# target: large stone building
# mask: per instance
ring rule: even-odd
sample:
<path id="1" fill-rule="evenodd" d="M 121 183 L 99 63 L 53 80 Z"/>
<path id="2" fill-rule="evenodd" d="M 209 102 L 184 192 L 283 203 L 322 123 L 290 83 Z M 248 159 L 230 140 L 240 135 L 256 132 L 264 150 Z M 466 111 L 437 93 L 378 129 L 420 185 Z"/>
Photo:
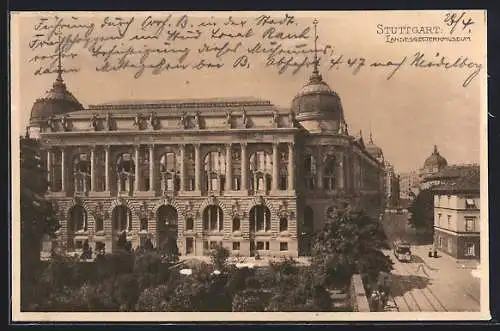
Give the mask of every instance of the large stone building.
<path id="1" fill-rule="evenodd" d="M 455 165 L 446 167 L 439 172 L 427 179 L 434 182 L 432 189 L 434 193 L 434 244 L 437 249 L 458 259 L 479 259 L 480 255 L 480 175 L 479 166 L 475 165 Z"/>
<path id="2" fill-rule="evenodd" d="M 168 237 L 174 236 L 181 255 L 206 255 L 214 244 L 221 243 L 235 254 L 246 256 L 256 255 L 293 256 L 308 254 L 312 232 L 321 228 L 326 215 L 349 205 L 356 205 L 376 217 L 383 206 L 384 165 L 367 152 L 362 138 L 349 136 L 340 97 L 321 79 L 316 62 L 313 74 L 293 100 L 291 110 L 278 108 L 269 102 L 255 99 L 226 99 L 133 101 L 84 106 L 69 92 L 64 83 L 60 71 L 52 89 L 33 105 L 29 128 L 30 136 L 40 138 L 44 149 L 42 155 L 47 165 L 50 187 L 47 197 L 55 203 L 61 225 L 55 244 L 67 252 L 78 252 L 87 239 L 91 247 L 112 251 L 119 235 L 124 233 L 135 248 L 149 239 L 159 248 Z"/>

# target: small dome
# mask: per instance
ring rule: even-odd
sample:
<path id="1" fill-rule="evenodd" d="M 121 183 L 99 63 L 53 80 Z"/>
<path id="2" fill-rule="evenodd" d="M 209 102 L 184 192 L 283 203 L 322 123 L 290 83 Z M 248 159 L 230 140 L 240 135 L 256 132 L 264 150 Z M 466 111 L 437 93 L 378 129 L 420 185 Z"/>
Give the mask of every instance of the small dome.
<path id="1" fill-rule="evenodd" d="M 48 91 L 44 97 L 36 100 L 32 108 L 30 118 L 30 124 L 41 124 L 50 116 L 62 114 L 83 109 L 82 104 L 74 97 L 72 93 L 68 91 L 62 79 L 61 74 L 59 74 L 53 85 L 52 89 Z"/>
<path id="2" fill-rule="evenodd" d="M 446 166 L 447 166 L 447 162 L 445 158 L 440 155 L 437 149 L 437 147 L 435 144 L 433 153 L 425 160 L 424 164 L 424 168 L 436 168 L 436 167 L 440 169 Z"/>
<path id="3" fill-rule="evenodd" d="M 371 155 L 375 158 L 378 159 L 383 157 L 383 152 L 381 148 L 377 146 L 374 142 L 371 133 L 370 135 L 370 139 L 368 144 L 366 145 L 366 149 L 370 155 Z"/>

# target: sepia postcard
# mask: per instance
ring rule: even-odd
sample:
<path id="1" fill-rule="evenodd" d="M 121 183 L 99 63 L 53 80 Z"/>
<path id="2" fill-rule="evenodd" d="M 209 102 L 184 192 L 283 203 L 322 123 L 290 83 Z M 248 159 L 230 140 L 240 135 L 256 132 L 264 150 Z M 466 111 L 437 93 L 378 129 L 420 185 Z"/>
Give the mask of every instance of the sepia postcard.
<path id="1" fill-rule="evenodd" d="M 310 321 L 489 320 L 488 234 L 486 10 L 446 10 L 442 11 L 197 12 L 11 12 L 11 33 L 12 319 L 19 322 L 94 321 Z"/>

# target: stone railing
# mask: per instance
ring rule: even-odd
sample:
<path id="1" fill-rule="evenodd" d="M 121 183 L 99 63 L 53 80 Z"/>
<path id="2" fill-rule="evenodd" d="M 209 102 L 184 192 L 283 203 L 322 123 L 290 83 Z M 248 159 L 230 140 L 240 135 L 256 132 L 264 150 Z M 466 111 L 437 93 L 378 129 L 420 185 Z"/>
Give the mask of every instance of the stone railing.
<path id="1" fill-rule="evenodd" d="M 366 293 L 364 289 L 362 278 L 360 274 L 354 274 L 351 279 L 349 290 L 349 297 L 351 302 L 351 306 L 354 312 L 369 312 L 370 310 L 368 299 Z"/>

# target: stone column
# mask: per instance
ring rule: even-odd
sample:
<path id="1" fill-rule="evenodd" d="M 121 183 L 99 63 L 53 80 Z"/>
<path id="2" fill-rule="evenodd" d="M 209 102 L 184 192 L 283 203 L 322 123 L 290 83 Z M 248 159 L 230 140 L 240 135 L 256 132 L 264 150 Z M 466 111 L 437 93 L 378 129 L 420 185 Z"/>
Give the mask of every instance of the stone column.
<path id="1" fill-rule="evenodd" d="M 226 148 L 226 172 L 225 191 L 227 191 L 227 192 L 232 190 L 232 145 L 227 143 Z"/>
<path id="2" fill-rule="evenodd" d="M 65 148 L 63 147 L 59 148 L 61 149 L 61 191 L 64 192 L 66 191 L 65 178 L 66 171 L 65 168 L 66 168 L 65 161 Z"/>
<path id="3" fill-rule="evenodd" d="M 110 159 L 110 147 L 111 146 L 107 145 L 105 147 L 105 191 L 109 191 L 108 192 L 111 190 L 110 185 L 110 166 L 111 168 L 109 157 Z"/>
<path id="4" fill-rule="evenodd" d="M 185 146 L 186 145 L 182 144 L 180 146 L 180 156 L 181 160 L 180 169 L 180 190 L 181 192 L 185 191 L 185 186 L 186 188 L 185 181 L 185 161 L 186 163 L 185 154 Z"/>
<path id="5" fill-rule="evenodd" d="M 295 164 L 294 157 L 294 144 L 295 143 L 291 142 L 288 145 L 288 188 L 289 192 L 294 190 L 294 162 Z"/>
<path id="6" fill-rule="evenodd" d="M 139 155 L 140 149 L 138 145 L 137 144 L 134 148 L 135 154 L 135 160 L 134 158 L 135 165 L 134 184 L 134 190 L 135 192 L 140 191 L 140 172 Z"/>
<path id="7" fill-rule="evenodd" d="M 339 152 L 337 156 L 337 159 L 341 161 L 339 162 L 338 163 L 338 172 L 337 170 L 338 176 L 338 188 L 341 190 L 343 190 L 345 185 L 344 180 L 344 154 L 343 152 Z"/>
<path id="8" fill-rule="evenodd" d="M 201 191 L 201 179 L 200 175 L 201 161 L 200 148 L 200 144 L 196 144 L 194 145 L 195 149 L 195 190 L 197 191 Z"/>
<path id="9" fill-rule="evenodd" d="M 47 169 L 47 180 L 49 184 L 49 190 L 51 190 L 52 182 L 52 154 L 50 149 L 48 149 L 47 152 L 47 163 L 46 161 Z"/>
<path id="10" fill-rule="evenodd" d="M 278 182 L 279 178 L 278 173 L 278 165 L 279 161 L 278 152 L 279 143 L 275 142 L 274 142 L 272 146 L 273 153 L 272 156 L 272 186 L 271 190 L 273 191 L 277 191 L 278 189 Z"/>
<path id="11" fill-rule="evenodd" d="M 91 186 L 90 191 L 93 192 L 95 191 L 96 185 L 95 187 L 96 182 L 95 177 L 96 173 L 95 168 L 95 146 L 91 146 L 90 149 L 91 154 L 90 157 L 90 164 L 91 172 L 90 176 Z"/>
<path id="12" fill-rule="evenodd" d="M 152 144 L 150 145 L 149 146 L 149 191 L 155 191 L 155 175 L 154 168 L 155 164 L 154 155 L 154 145 Z"/>
<path id="13" fill-rule="evenodd" d="M 248 182 L 248 167 L 247 146 L 247 142 L 243 142 L 239 145 L 241 145 L 241 190 L 244 191 L 248 190 L 247 186 Z"/>

